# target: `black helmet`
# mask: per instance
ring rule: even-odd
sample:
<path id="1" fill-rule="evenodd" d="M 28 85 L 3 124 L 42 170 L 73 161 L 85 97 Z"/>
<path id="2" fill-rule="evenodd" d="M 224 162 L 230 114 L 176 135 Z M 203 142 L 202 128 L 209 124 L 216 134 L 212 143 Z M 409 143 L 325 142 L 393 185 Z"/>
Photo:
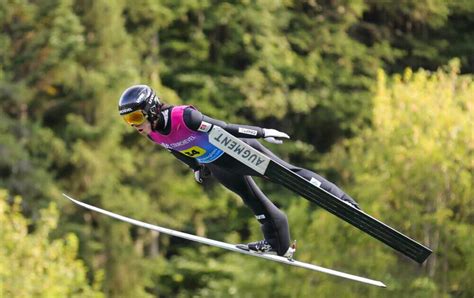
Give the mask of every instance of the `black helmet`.
<path id="1" fill-rule="evenodd" d="M 119 100 L 118 108 L 121 116 L 127 115 L 136 111 L 141 111 L 146 118 L 152 123 L 157 119 L 161 104 L 159 99 L 156 95 L 152 88 L 146 85 L 135 85 L 126 89 L 122 94 Z"/>

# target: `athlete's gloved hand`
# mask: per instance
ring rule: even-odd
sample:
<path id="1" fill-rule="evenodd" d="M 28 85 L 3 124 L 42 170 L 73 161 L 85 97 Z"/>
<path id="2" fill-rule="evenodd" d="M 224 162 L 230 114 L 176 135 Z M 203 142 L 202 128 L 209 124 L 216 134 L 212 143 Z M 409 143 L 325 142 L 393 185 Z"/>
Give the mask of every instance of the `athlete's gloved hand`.
<path id="1" fill-rule="evenodd" d="M 194 175 L 196 182 L 201 183 L 202 183 L 204 179 L 209 177 L 211 174 L 210 170 L 206 167 L 202 165 L 201 165 L 199 169 L 195 170 L 194 171 Z"/>
<path id="2" fill-rule="evenodd" d="M 264 140 L 271 143 L 278 144 L 282 144 L 283 142 L 284 141 L 278 139 L 276 138 L 280 138 L 289 139 L 290 138 L 287 134 L 274 129 L 264 129 L 266 128 L 263 129 L 264 135 Z"/>

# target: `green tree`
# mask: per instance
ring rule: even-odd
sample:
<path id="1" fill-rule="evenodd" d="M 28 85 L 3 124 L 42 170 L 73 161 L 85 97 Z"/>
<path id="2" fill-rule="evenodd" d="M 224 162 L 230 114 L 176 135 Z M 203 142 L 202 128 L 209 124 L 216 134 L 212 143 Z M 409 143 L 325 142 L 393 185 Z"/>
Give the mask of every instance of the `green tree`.
<path id="1" fill-rule="evenodd" d="M 30 222 L 21 212 L 21 205 L 22 201 L 20 197 L 9 197 L 5 189 L 0 189 L 0 241 L 1 245 L 0 250 L 0 297 L 106 297 L 97 288 L 101 283 L 94 283 L 93 287 L 89 285 L 87 277 L 87 269 L 82 261 L 77 259 L 78 239 L 74 234 L 68 234 L 64 238 L 50 240 L 51 235 L 57 227 L 59 214 L 57 209 L 53 203 L 46 209 L 41 210 L 41 216 L 35 225 L 31 227 Z"/>
<path id="2" fill-rule="evenodd" d="M 385 63 L 384 69 L 391 73 L 401 73 L 406 66 L 415 69 L 421 67 L 431 70 L 435 70 L 440 66 L 448 63 L 453 57 L 457 57 L 461 60 L 463 72 L 474 73 L 474 60 L 472 55 L 466 50 L 473 47 L 473 31 L 468 29 L 474 24 L 474 5 L 472 1 L 459 0 L 455 1 L 429 0 L 382 1 L 374 0 L 365 0 L 366 6 L 363 17 L 351 31 L 351 36 L 369 46 L 381 54 Z"/>
<path id="3" fill-rule="evenodd" d="M 73 62 L 82 48 L 82 29 L 76 16 L 70 10 L 72 1 L 40 1 L 42 5 L 35 5 L 25 1 L 8 1 L 0 3 L 0 24 L 4 30 L 0 37 L 4 45 L 1 50 L 0 75 L 0 123 L 2 151 L 0 181 L 1 186 L 8 188 L 12 193 L 22 195 L 26 206 L 25 210 L 34 214 L 36 207 L 48 205 L 48 199 L 59 194 L 55 180 L 56 173 L 65 163 L 65 148 L 63 140 L 57 137 L 55 131 L 49 127 L 45 127 L 43 123 L 49 123 L 61 114 L 57 108 L 64 101 L 58 86 L 67 81 L 64 74 L 69 73 L 72 77 L 77 64 Z"/>
<path id="4" fill-rule="evenodd" d="M 282 126 L 297 139 L 302 139 L 325 151 L 337 138 L 347 135 L 367 121 L 370 104 L 369 86 L 375 76 L 380 54 L 350 37 L 349 33 L 351 26 L 355 25 L 363 13 L 364 5 L 362 1 L 301 2 L 261 0 L 257 1 L 229 3 L 220 1 L 200 1 L 178 2 L 172 6 L 176 16 L 159 32 L 159 53 L 162 62 L 160 66 L 163 83 L 177 92 L 185 103 L 193 103 L 210 115 L 230 121 L 251 121 L 255 124 Z M 305 129 L 314 126 L 322 128 L 318 130 Z M 284 121 L 285 116 L 292 121 Z"/>
<path id="5" fill-rule="evenodd" d="M 474 91 L 473 76 L 459 76 L 459 62 L 455 59 L 449 66 L 432 73 L 422 70 L 414 73 L 408 68 L 402 76 L 396 75 L 387 82 L 386 75 L 380 71 L 374 105 L 374 126 L 363 131 L 355 138 L 342 143 L 326 158 L 326 166 L 337 170 L 345 184 L 351 185 L 350 192 L 359 199 L 368 212 L 399 228 L 404 232 L 432 248 L 435 252 L 419 270 L 413 264 L 401 259 L 398 263 L 399 269 L 389 270 L 395 278 L 394 285 L 398 296 L 435 297 L 455 296 L 460 297 L 471 297 L 474 292 L 472 285 L 465 282 L 473 273 L 474 256 L 471 249 L 474 240 L 472 236 L 474 207 L 472 203 L 473 162 L 473 130 L 474 124 L 472 95 Z"/>

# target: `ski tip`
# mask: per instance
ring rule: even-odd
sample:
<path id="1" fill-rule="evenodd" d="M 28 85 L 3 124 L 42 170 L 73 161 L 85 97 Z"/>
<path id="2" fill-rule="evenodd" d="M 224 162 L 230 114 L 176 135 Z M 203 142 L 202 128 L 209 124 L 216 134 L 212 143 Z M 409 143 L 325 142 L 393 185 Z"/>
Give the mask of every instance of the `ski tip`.
<path id="1" fill-rule="evenodd" d="M 70 200 L 74 202 L 78 202 L 78 201 L 68 195 L 64 193 L 62 193 L 63 196 Z"/>
<path id="2" fill-rule="evenodd" d="M 387 288 L 387 286 L 383 283 L 379 281 L 377 285 L 376 283 L 376 285 L 383 288 Z"/>

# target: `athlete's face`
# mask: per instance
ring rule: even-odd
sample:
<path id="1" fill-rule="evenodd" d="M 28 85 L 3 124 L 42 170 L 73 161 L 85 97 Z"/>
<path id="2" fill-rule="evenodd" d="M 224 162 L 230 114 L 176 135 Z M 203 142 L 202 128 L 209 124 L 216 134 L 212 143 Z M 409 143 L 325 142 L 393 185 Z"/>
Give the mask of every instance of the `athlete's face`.
<path id="1" fill-rule="evenodd" d="M 142 124 L 138 125 L 132 125 L 139 133 L 146 136 L 152 132 L 151 125 L 149 121 L 144 121 Z"/>

